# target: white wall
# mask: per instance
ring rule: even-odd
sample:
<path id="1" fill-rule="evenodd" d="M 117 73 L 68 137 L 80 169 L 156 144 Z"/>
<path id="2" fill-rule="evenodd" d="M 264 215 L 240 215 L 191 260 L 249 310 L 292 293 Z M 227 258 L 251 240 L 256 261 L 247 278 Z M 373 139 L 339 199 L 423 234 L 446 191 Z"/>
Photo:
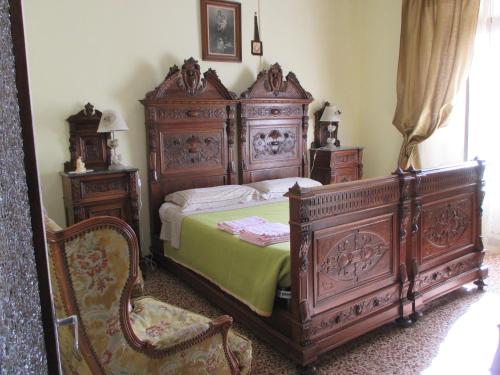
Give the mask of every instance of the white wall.
<path id="1" fill-rule="evenodd" d="M 460 163 L 464 161 L 465 115 L 465 88 L 463 88 L 461 93 L 458 94 L 454 104 L 454 108 L 447 123 L 444 127 L 437 129 L 432 136 L 420 144 L 419 149 L 423 168 L 431 168 Z"/>
<path id="2" fill-rule="evenodd" d="M 141 220 L 143 249 L 149 246 L 149 230 L 146 163 L 146 148 L 143 107 L 138 100 L 162 81 L 172 64 L 182 65 L 183 59 L 192 56 L 200 60 L 203 72 L 210 67 L 216 69 L 224 84 L 232 91 L 240 94 L 252 83 L 261 68 L 278 61 L 286 72 L 294 71 L 304 87 L 312 93 L 316 100 L 312 103 L 310 117 L 325 99 L 334 103 L 344 110 L 342 126 L 339 131 L 343 144 L 362 145 L 359 132 L 360 104 L 361 77 L 358 71 L 362 62 L 358 58 L 360 47 L 356 38 L 360 24 L 356 20 L 358 16 L 352 0 L 266 0 L 261 2 L 261 36 L 264 48 L 264 59 L 251 55 L 249 49 L 253 33 L 253 13 L 258 10 L 258 0 L 242 1 L 242 39 L 243 63 L 222 63 L 201 61 L 201 48 L 199 0 L 130 0 L 110 1 L 88 0 L 84 1 L 26 0 L 24 4 L 28 56 L 38 158 L 44 202 L 49 214 L 60 224 L 65 222 L 60 178 L 58 174 L 69 157 L 68 126 L 64 119 L 78 111 L 89 101 L 99 109 L 116 109 L 121 111 L 130 128 L 128 132 L 119 134 L 121 152 L 127 163 L 140 169 L 143 183 Z M 374 157 L 375 143 L 368 143 L 367 158 Z M 391 122 L 374 120 L 363 124 L 363 128 L 375 123 L 386 126 Z M 380 64 L 385 76 L 392 76 L 391 68 Z M 312 141 L 313 125 L 310 121 L 309 141 Z M 367 162 L 368 175 L 373 163 Z M 394 82 L 383 82 L 391 86 L 395 88 Z"/>

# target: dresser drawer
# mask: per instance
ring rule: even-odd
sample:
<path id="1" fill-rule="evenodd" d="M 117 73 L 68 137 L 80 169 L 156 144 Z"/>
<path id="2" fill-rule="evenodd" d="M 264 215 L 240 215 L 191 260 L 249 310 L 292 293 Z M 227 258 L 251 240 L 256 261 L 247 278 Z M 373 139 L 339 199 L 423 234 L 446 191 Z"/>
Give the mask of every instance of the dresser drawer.
<path id="1" fill-rule="evenodd" d="M 363 152 L 361 147 L 341 147 L 337 148 L 328 148 L 310 149 L 310 162 L 311 178 L 316 180 L 324 184 L 329 184 L 353 181 L 361 179 L 362 175 L 362 156 Z"/>
<path id="2" fill-rule="evenodd" d="M 154 122 L 160 123 L 179 122 L 194 122 L 210 120 L 215 120 L 226 121 L 228 115 L 225 106 L 184 106 L 180 108 L 176 106 L 170 107 L 148 107 L 147 112 L 148 120 Z"/>
<path id="3" fill-rule="evenodd" d="M 119 177 L 115 177 L 95 179 L 79 179 L 81 200 L 93 199 L 97 198 L 102 199 L 107 196 L 121 197 L 126 196 L 129 192 L 129 181 L 128 175 L 123 175 Z"/>
<path id="4" fill-rule="evenodd" d="M 331 167 L 338 167 L 344 165 L 354 165 L 358 163 L 359 162 L 358 157 L 358 151 L 359 150 L 356 149 L 352 150 L 338 151 L 332 154 L 331 161 Z"/>
<path id="5" fill-rule="evenodd" d="M 65 173 L 61 173 L 67 226 L 92 217 L 99 216 L 110 216 L 117 217 L 127 222 L 134 230 L 139 241 L 140 239 L 139 214 L 139 204 L 140 188 L 138 170 L 135 168 L 127 168 L 120 170 L 98 170 L 83 174 Z"/>
<path id="6" fill-rule="evenodd" d="M 110 203 L 96 204 L 85 208 L 86 213 L 88 218 L 99 216 L 110 216 L 117 217 L 127 222 L 131 221 L 130 220 L 130 216 L 128 212 L 128 204 L 123 200 L 118 201 Z"/>
<path id="7" fill-rule="evenodd" d="M 358 179 L 358 169 L 356 168 L 336 168 L 334 176 L 332 173 L 332 181 L 334 177 L 335 178 L 334 182 L 337 183 L 354 181 Z"/>

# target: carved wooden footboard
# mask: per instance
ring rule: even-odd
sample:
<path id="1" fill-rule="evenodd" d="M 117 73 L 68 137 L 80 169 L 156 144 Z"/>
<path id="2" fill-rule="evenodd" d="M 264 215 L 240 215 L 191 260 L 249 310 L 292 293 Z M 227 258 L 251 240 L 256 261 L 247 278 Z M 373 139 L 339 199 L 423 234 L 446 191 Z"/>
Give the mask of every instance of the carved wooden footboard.
<path id="1" fill-rule="evenodd" d="M 394 176 L 342 184 L 330 185 L 315 189 L 300 189 L 297 185 L 289 191 L 290 207 L 292 283 L 291 315 L 300 323 L 293 333 L 293 339 L 303 347 L 305 355 L 303 365 L 308 363 L 324 352 L 389 321 L 411 313 L 411 304 L 406 299 L 409 282 L 405 270 L 406 264 L 405 251 L 400 247 L 401 181 L 405 177 Z"/>
<path id="2" fill-rule="evenodd" d="M 410 314 L 415 319 L 425 303 L 469 282 L 476 281 L 481 288 L 488 269 L 481 265 L 484 256 L 480 233 L 483 166 L 481 162 L 471 162 L 463 165 L 426 171 L 400 171 L 389 177 L 332 185 L 311 189 L 300 189 L 297 184 L 289 191 L 290 207 L 292 282 L 291 314 L 298 323 L 292 331 L 293 340 L 303 348 L 302 364 L 308 364 L 318 355 L 393 319 L 407 323 Z"/>

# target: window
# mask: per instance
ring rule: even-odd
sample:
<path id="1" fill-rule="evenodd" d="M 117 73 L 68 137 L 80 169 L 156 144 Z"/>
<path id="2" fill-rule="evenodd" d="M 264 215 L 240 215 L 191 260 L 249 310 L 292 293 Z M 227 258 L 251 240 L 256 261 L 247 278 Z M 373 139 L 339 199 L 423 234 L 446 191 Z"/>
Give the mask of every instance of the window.
<path id="1" fill-rule="evenodd" d="M 466 95 L 466 108 L 465 113 L 467 126 L 466 143 L 466 154 L 470 160 L 476 156 L 487 161 L 485 176 L 486 182 L 486 195 L 484 203 L 484 220 L 483 233 L 487 246 L 500 248 L 500 197 L 495 196 L 500 189 L 500 136 L 500 0 L 483 0 L 475 43 L 474 55 L 468 82 L 468 95 Z"/>

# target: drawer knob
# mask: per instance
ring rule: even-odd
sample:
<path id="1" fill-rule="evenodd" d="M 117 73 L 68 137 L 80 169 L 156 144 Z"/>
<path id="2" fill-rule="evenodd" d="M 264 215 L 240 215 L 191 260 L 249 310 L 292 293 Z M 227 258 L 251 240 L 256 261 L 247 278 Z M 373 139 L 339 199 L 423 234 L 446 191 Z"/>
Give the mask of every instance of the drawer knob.
<path id="1" fill-rule="evenodd" d="M 273 115 L 279 115 L 281 112 L 281 110 L 276 108 L 272 108 L 274 109 L 271 109 L 270 113 Z"/>
<path id="2" fill-rule="evenodd" d="M 200 116 L 200 112 L 197 110 L 188 110 L 187 112 L 187 116 L 190 117 L 198 117 Z"/>

